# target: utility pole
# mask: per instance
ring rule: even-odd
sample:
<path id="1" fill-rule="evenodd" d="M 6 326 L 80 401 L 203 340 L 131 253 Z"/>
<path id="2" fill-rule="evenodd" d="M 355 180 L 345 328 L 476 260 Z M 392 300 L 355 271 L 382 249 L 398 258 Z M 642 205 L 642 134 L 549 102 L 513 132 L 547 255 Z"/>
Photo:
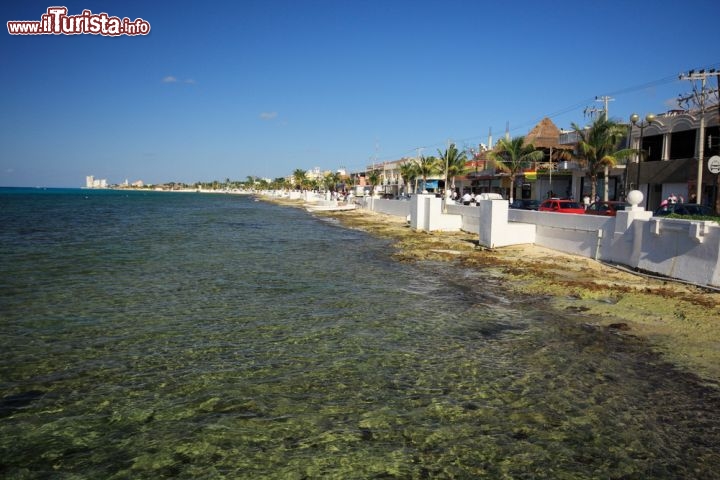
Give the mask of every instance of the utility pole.
<path id="1" fill-rule="evenodd" d="M 697 184 L 696 187 L 696 202 L 702 204 L 702 181 L 704 165 L 705 127 L 705 100 L 709 92 L 706 91 L 706 82 L 708 77 L 716 77 L 720 76 L 720 72 L 713 69 L 707 71 L 703 69 L 698 71 L 691 70 L 686 74 L 680 74 L 679 80 L 690 80 L 693 84 L 693 100 L 699 106 L 700 112 L 700 119 L 698 153 Z M 697 82 L 700 81 L 700 91 L 697 90 Z"/>
<path id="2" fill-rule="evenodd" d="M 604 120 L 607 122 L 609 118 L 609 101 L 614 101 L 614 98 L 607 96 L 602 96 L 600 97 L 596 97 L 596 101 L 603 102 Z M 609 167 L 605 164 L 604 171 L 604 180 L 603 201 L 609 201 Z M 593 202 L 596 199 L 592 199 Z"/>
<path id="3" fill-rule="evenodd" d="M 375 142 L 375 147 L 373 159 L 373 172 L 375 169 L 375 164 L 377 161 L 378 150 L 379 146 L 378 140 L 376 137 Z"/>
<path id="4" fill-rule="evenodd" d="M 417 156 L 416 161 L 419 166 L 421 159 L 421 153 L 423 149 L 423 147 L 417 147 Z M 417 194 L 418 192 L 418 178 L 416 175 L 415 180 L 414 193 Z"/>
<path id="5" fill-rule="evenodd" d="M 596 97 L 595 101 L 600 102 L 602 102 L 604 106 L 603 105 L 604 119 L 607 121 L 609 117 L 609 108 L 608 103 L 615 100 L 614 98 L 607 96 Z"/>
<path id="6" fill-rule="evenodd" d="M 596 107 L 587 107 L 584 111 L 584 115 L 594 119 L 598 112 L 599 111 L 603 112 L 604 120 L 607 121 L 609 117 L 609 102 L 614 100 L 614 98 L 607 96 L 596 96 L 594 101 L 603 103 L 603 108 L 599 109 Z M 604 168 L 604 178 L 603 201 L 608 201 L 609 197 L 609 168 L 606 164 Z M 595 199 L 591 200 L 595 202 Z"/>
<path id="7" fill-rule="evenodd" d="M 447 213 L 447 205 L 449 197 L 448 181 L 448 177 L 449 159 L 450 148 L 452 144 L 449 138 L 447 141 L 447 148 L 445 154 L 445 163 L 444 180 L 445 186 L 444 184 L 443 199 L 443 213 Z"/>
<path id="8" fill-rule="evenodd" d="M 551 193 L 552 191 L 552 173 L 554 166 L 554 164 L 552 158 L 552 146 L 550 146 L 549 153 L 549 158 L 550 162 L 549 169 L 549 189 Z"/>
<path id="9" fill-rule="evenodd" d="M 607 121 L 609 117 L 609 102 L 615 100 L 614 98 L 607 96 L 596 96 L 595 99 L 596 102 L 603 102 L 603 108 L 591 107 L 586 107 L 583 112 L 585 116 L 594 119 L 598 112 L 602 112 L 605 120 Z"/>

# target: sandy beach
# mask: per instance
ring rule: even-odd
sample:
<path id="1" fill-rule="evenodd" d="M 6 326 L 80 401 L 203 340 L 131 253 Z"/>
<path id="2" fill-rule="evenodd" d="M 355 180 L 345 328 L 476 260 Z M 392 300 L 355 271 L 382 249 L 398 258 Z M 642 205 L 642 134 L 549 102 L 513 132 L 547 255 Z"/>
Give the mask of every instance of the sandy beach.
<path id="1" fill-rule="evenodd" d="M 489 275 L 503 276 L 512 294 L 532 296 L 562 311 L 573 312 L 568 317 L 597 328 L 607 328 L 619 335 L 631 335 L 644 339 L 653 350 L 661 354 L 662 358 L 688 374 L 698 376 L 704 383 L 720 387 L 720 293 L 667 279 L 648 276 L 586 258 L 532 245 L 526 245 L 487 249 L 477 246 L 477 235 L 464 232 L 450 233 L 445 232 L 429 233 L 413 231 L 403 218 L 375 213 L 364 210 L 317 212 L 313 214 L 334 217 L 344 226 L 391 239 L 396 250 L 393 255 L 398 261 L 412 261 L 428 259 L 452 262 L 462 266 L 481 269 Z M 275 202 L 300 207 L 302 202 L 271 199 Z"/>

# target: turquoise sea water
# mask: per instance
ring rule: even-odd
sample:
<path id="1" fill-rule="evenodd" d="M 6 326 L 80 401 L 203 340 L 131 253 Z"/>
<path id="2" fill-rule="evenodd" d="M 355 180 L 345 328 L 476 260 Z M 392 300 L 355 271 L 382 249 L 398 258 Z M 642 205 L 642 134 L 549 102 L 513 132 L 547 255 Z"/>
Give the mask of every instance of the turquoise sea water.
<path id="1" fill-rule="evenodd" d="M 136 478 L 343 479 L 387 478 L 720 479 L 720 394 L 660 361 L 642 341 L 577 324 L 568 313 L 549 310 L 536 299 L 510 297 L 500 278 L 446 264 L 393 262 L 389 243 L 312 216 L 299 209 L 280 207 L 241 196 L 73 190 L 0 189 L 0 478 L 132 479 Z"/>

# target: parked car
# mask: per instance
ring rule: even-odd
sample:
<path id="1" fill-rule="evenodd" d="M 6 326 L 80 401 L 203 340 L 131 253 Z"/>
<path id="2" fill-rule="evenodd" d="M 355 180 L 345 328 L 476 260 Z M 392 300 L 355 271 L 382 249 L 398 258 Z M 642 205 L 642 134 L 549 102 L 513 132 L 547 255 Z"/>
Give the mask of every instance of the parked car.
<path id="1" fill-rule="evenodd" d="M 515 199 L 508 207 L 516 209 L 533 210 L 538 210 L 540 204 L 540 200 L 526 199 Z"/>
<path id="2" fill-rule="evenodd" d="M 484 193 L 480 193 L 475 196 L 475 198 L 476 202 L 480 200 L 501 200 L 503 199 L 502 195 L 498 193 L 486 192 Z"/>
<path id="3" fill-rule="evenodd" d="M 541 203 L 538 209 L 539 211 L 543 211 L 561 213 L 584 214 L 585 210 L 582 206 L 575 201 L 564 199 L 547 199 Z"/>
<path id="4" fill-rule="evenodd" d="M 654 216 L 666 216 L 674 213 L 681 215 L 716 216 L 713 209 L 705 205 L 686 203 L 669 203 L 669 204 L 662 206 L 654 212 Z"/>
<path id="5" fill-rule="evenodd" d="M 626 210 L 626 203 L 619 201 L 599 201 L 590 204 L 585 211 L 585 214 L 599 215 L 604 216 L 616 216 L 616 212 L 622 210 Z"/>

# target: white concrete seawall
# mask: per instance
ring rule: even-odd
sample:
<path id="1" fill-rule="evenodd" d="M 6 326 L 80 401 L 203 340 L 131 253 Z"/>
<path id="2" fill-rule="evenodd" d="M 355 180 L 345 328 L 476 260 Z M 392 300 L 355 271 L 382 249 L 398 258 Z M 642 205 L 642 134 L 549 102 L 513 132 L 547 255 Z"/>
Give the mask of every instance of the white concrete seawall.
<path id="1" fill-rule="evenodd" d="M 411 203 L 410 200 L 399 200 L 385 199 L 370 197 L 364 197 L 358 200 L 363 208 L 379 213 L 406 218 L 410 215 L 410 207 Z"/>
<path id="2" fill-rule="evenodd" d="M 554 213 L 509 209 L 506 200 L 481 200 L 479 206 L 448 205 L 444 213 L 441 199 L 431 195 L 414 195 L 410 202 L 404 201 L 375 199 L 364 206 L 376 212 L 405 217 L 409 215 L 410 228 L 426 231 L 466 231 L 478 234 L 479 245 L 494 248 L 516 244 L 534 244 L 556 250 L 623 265 L 701 285 L 720 287 L 720 224 L 712 221 L 695 221 L 652 217 L 652 213 L 636 207 L 618 213 L 616 217 Z"/>

